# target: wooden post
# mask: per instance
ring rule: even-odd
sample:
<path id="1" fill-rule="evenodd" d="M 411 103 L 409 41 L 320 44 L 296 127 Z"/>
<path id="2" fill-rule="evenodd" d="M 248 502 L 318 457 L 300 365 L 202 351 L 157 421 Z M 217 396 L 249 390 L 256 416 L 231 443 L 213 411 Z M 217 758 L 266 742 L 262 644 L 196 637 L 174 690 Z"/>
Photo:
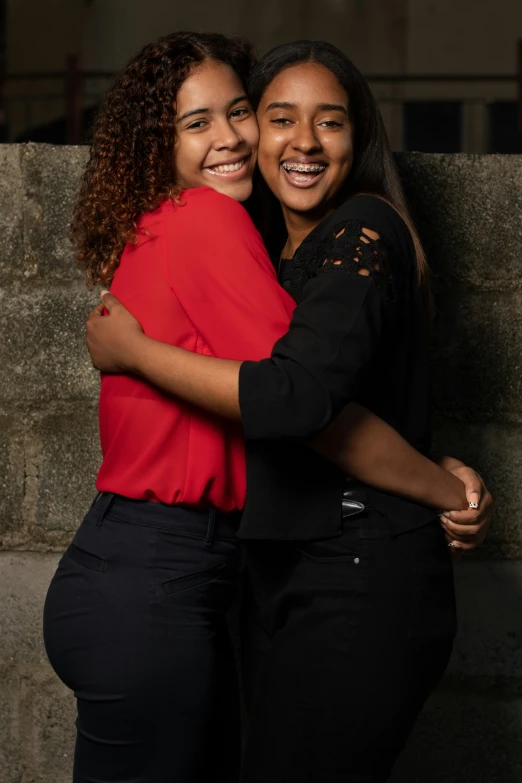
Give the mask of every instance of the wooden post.
<path id="1" fill-rule="evenodd" d="M 67 58 L 66 71 L 66 144 L 81 144 L 83 132 L 82 123 L 82 83 L 77 56 L 74 55 Z"/>
<path id="2" fill-rule="evenodd" d="M 522 152 L 522 39 L 519 39 L 517 43 L 517 89 L 518 101 L 517 122 L 518 152 Z"/>
<path id="3" fill-rule="evenodd" d="M 5 0 L 0 0 L 0 143 L 7 142 L 7 121 L 4 91 L 6 68 L 6 44 L 7 30 L 6 32 L 7 18 L 6 4 Z"/>

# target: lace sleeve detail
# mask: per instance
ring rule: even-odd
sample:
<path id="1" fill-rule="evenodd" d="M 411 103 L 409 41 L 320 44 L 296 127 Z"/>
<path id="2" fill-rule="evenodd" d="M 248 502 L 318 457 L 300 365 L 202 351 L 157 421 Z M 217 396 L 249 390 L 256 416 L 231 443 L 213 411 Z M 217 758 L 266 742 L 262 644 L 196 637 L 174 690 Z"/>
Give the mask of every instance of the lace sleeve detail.
<path id="1" fill-rule="evenodd" d="M 393 302 L 395 298 L 395 290 L 388 260 L 389 249 L 385 240 L 376 232 L 359 221 L 350 220 L 335 225 L 329 235 L 323 242 L 317 257 L 318 263 L 316 274 L 334 273 L 355 276 L 370 277 L 376 287 L 387 301 Z"/>

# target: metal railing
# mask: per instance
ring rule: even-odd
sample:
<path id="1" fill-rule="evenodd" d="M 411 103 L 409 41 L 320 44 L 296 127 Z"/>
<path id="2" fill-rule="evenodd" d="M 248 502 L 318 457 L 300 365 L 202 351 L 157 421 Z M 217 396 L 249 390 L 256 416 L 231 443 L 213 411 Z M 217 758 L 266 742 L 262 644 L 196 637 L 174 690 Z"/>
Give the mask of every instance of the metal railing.
<path id="1" fill-rule="evenodd" d="M 69 144 L 80 144 L 85 141 L 85 131 L 84 114 L 89 107 L 94 107 L 99 103 L 116 74 L 108 71 L 80 71 L 77 57 L 72 56 L 67 59 L 64 71 L 11 73 L 4 76 L 2 103 L 7 126 L 7 135 L 10 141 L 31 136 L 31 130 L 55 121 L 60 122 L 63 126 L 63 142 Z"/>
<path id="2" fill-rule="evenodd" d="M 85 142 L 86 130 L 85 118 L 89 108 L 94 111 L 116 74 L 112 72 L 80 70 L 77 57 L 68 57 L 65 70 L 42 73 L 16 73 L 6 74 L 0 88 L 0 120 L 3 112 L 7 126 L 7 134 L 2 137 L 10 140 L 31 138 L 30 130 L 46 123 L 46 113 L 38 109 L 46 106 L 48 116 L 54 117 L 63 127 L 63 143 L 78 144 Z M 516 89 L 511 91 L 517 103 L 517 131 L 519 143 L 522 150 L 522 39 L 517 46 L 517 74 L 375 74 L 367 76 L 380 104 L 393 103 L 403 104 L 410 100 L 406 93 L 416 92 L 415 100 L 459 100 L 463 102 L 488 102 L 487 98 L 465 95 L 471 84 L 509 84 Z M 451 96 L 418 95 L 418 85 L 451 85 Z M 454 88 L 459 84 L 468 86 L 459 95 Z M 49 108 L 55 106 L 54 112 Z"/>

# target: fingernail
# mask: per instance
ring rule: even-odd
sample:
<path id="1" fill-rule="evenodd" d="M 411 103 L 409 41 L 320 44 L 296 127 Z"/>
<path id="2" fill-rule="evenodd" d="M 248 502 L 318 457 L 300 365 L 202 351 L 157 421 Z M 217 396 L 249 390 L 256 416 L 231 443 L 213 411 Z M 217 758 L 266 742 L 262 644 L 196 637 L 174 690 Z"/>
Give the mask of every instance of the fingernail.
<path id="1" fill-rule="evenodd" d="M 103 295 L 108 294 L 111 292 L 108 290 L 102 290 L 100 294 L 100 296 L 105 296 Z"/>
<path id="2" fill-rule="evenodd" d="M 469 504 L 469 508 L 472 509 L 477 509 L 479 508 L 479 504 L 475 502 L 470 501 Z"/>

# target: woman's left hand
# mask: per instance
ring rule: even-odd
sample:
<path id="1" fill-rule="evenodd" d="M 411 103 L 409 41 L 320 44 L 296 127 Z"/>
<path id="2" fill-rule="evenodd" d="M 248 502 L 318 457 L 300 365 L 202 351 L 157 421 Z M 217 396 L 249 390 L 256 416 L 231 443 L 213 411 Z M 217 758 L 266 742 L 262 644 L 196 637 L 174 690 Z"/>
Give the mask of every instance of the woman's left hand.
<path id="1" fill-rule="evenodd" d="M 137 355 L 139 347 L 145 337 L 141 326 L 137 320 L 114 295 L 107 292 L 102 292 L 102 303 L 90 312 L 86 325 L 86 342 L 94 367 L 99 370 L 106 373 L 120 373 L 137 371 Z M 102 314 L 106 308 L 108 314 Z"/>
<path id="2" fill-rule="evenodd" d="M 466 551 L 474 549 L 481 545 L 485 539 L 494 513 L 494 506 L 492 497 L 479 474 L 472 468 L 462 465 L 446 468 L 463 481 L 465 485 L 468 502 L 477 506 L 475 509 L 471 504 L 468 510 L 460 511 L 445 511 L 441 516 L 441 524 L 443 525 L 448 543 L 452 545 L 452 550 Z"/>

